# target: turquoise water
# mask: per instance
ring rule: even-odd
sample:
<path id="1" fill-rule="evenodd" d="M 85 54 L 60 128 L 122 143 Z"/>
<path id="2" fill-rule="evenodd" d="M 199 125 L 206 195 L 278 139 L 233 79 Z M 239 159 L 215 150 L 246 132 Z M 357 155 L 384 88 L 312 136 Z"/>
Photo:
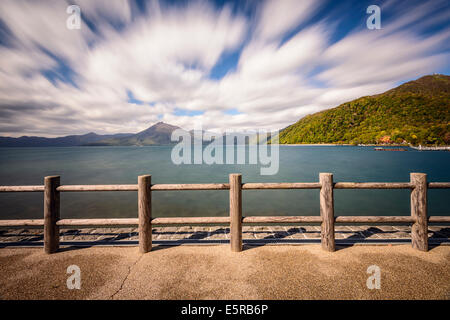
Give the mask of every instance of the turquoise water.
<path id="1" fill-rule="evenodd" d="M 172 148 L 168 146 L 148 147 L 79 147 L 57 148 L 0 148 L 0 185 L 38 185 L 43 183 L 43 177 L 47 175 L 61 175 L 61 184 L 135 184 L 138 175 L 151 174 L 153 183 L 228 183 L 228 173 L 242 173 L 244 182 L 317 182 L 319 172 L 333 172 L 335 181 L 362 182 L 408 182 L 410 172 L 427 172 L 429 181 L 450 182 L 450 152 L 423 152 L 411 150 L 404 152 L 388 152 L 374 151 L 373 147 L 331 146 L 280 146 L 280 170 L 275 176 L 260 176 L 260 165 L 173 165 L 170 156 Z M 137 192 L 61 193 L 61 218 L 137 217 Z M 244 215 L 319 215 L 319 190 L 249 190 L 243 192 L 243 205 Z M 170 191 L 172 192 L 153 192 L 153 216 L 223 216 L 228 214 L 228 191 Z M 335 215 L 409 215 L 409 190 L 335 190 Z M 0 193 L 0 219 L 23 218 L 43 218 L 43 193 Z M 429 215 L 450 215 L 449 203 L 450 190 L 429 190 Z"/>

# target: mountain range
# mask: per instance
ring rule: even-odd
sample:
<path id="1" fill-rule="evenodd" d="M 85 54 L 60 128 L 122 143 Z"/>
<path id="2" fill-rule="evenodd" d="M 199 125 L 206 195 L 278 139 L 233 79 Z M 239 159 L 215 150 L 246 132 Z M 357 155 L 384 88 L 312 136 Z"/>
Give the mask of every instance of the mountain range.
<path id="1" fill-rule="evenodd" d="M 90 133 L 85 135 L 76 135 L 54 138 L 33 137 L 25 136 L 17 138 L 5 137 L 0 137 L 0 147 L 60 147 L 83 146 L 139 146 L 162 145 L 167 145 L 176 144 L 177 142 L 170 141 L 173 130 L 181 129 L 195 140 L 194 130 L 186 131 L 178 127 L 162 122 L 158 122 L 150 127 L 135 134 L 128 133 L 109 135 L 98 135 L 94 133 Z M 245 144 L 256 142 L 256 135 L 252 135 L 244 141 Z M 249 136 L 242 133 L 236 133 L 232 136 Z M 225 145 L 227 142 L 227 134 L 223 136 Z M 238 140 L 236 143 L 241 144 Z M 212 131 L 208 133 L 214 134 Z"/>
<path id="2" fill-rule="evenodd" d="M 99 135 L 92 132 L 87 134 L 81 135 L 72 135 L 60 137 L 53 138 L 49 138 L 33 136 L 24 136 L 16 138 L 8 137 L 0 137 L 0 147 L 62 147 L 79 146 L 88 144 L 107 139 L 120 138 L 130 136 L 133 134 L 122 133 L 110 135 Z"/>
<path id="3" fill-rule="evenodd" d="M 430 75 L 403 84 L 384 93 L 360 98 L 344 103 L 337 107 L 305 116 L 297 122 L 280 131 L 279 138 L 279 144 L 327 143 L 348 144 L 395 144 L 450 145 L 450 76 L 444 75 Z M 171 141 L 171 135 L 173 131 L 181 128 L 162 122 L 158 122 L 150 127 L 135 134 L 129 133 L 122 133 L 110 135 L 99 135 L 93 132 L 82 135 L 75 135 L 53 138 L 49 138 L 30 136 L 23 136 L 18 138 L 6 137 L 0 137 L 0 147 L 59 147 L 82 146 L 133 146 L 166 145 L 177 143 Z M 256 137 L 250 137 L 246 143 L 256 142 Z M 188 131 L 192 136 L 194 131 Z"/>

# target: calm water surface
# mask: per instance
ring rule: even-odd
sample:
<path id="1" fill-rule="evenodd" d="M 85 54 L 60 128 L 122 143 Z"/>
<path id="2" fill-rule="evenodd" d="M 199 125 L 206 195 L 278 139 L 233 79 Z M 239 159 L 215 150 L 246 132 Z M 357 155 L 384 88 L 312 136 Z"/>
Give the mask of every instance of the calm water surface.
<path id="1" fill-rule="evenodd" d="M 329 146 L 280 146 L 280 168 L 278 174 L 273 176 L 261 176 L 259 165 L 173 165 L 170 156 L 172 148 L 168 146 L 146 147 L 79 147 L 57 148 L 0 148 L 0 185 L 38 185 L 43 183 L 43 177 L 49 175 L 61 175 L 61 184 L 135 184 L 138 175 L 151 174 L 153 183 L 227 183 L 229 173 L 242 173 L 244 182 L 317 182 L 319 172 L 333 172 L 335 181 L 364 182 L 408 182 L 410 172 L 427 172 L 429 181 L 450 182 L 450 152 L 422 152 L 411 150 L 404 152 L 388 152 L 374 151 L 373 147 Z M 137 217 L 137 192 L 61 193 L 61 218 Z M 243 192 L 243 215 L 319 215 L 319 190 L 250 190 Z M 153 192 L 153 216 L 225 216 L 228 212 L 228 191 L 171 191 L 173 192 Z M 409 215 L 409 190 L 335 190 L 335 210 L 337 215 Z M 23 218 L 43 218 L 42 193 L 0 193 L 0 219 Z M 434 215 L 450 215 L 449 203 L 450 190 L 429 190 L 429 214 Z"/>

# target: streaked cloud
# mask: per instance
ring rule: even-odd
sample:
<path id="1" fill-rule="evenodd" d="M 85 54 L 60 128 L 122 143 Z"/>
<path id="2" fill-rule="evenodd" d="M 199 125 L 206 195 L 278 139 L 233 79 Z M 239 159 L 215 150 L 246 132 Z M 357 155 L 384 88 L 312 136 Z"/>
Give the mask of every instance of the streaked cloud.
<path id="1" fill-rule="evenodd" d="M 74 1 L 81 9 L 83 17 L 81 30 L 66 29 L 68 1 L 46 1 L 2 0 L 0 4 L 0 123 L 2 135 L 36 135 L 51 136 L 92 132 L 101 133 L 138 132 L 159 120 L 190 129 L 200 121 L 205 129 L 248 129 L 264 127 L 283 128 L 303 116 L 361 96 L 383 92 L 401 82 L 426 74 L 448 70 L 450 34 L 448 18 L 450 10 L 445 1 L 422 2 L 390 1 L 382 5 L 382 30 L 366 30 L 364 3 L 355 2 L 355 10 L 346 11 L 331 1 L 263 1 L 231 2 L 221 5 L 208 1 L 190 1 L 184 4 L 148 1 L 143 4 L 132 1 Z M 211 71 L 220 66 L 223 77 L 211 78 Z"/>

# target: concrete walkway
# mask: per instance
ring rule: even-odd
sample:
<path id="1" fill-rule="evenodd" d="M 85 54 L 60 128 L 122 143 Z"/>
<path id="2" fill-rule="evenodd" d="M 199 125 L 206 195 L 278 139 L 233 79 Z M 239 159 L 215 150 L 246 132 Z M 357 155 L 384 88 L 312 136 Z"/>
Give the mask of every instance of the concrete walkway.
<path id="1" fill-rule="evenodd" d="M 151 253 L 140 255 L 136 247 L 112 247 L 66 248 L 52 256 L 44 254 L 42 248 L 0 248 L 0 299 L 7 299 L 450 299 L 450 246 L 436 246 L 426 253 L 413 250 L 410 245 L 384 246 L 357 246 L 341 248 L 335 253 L 322 252 L 319 245 L 289 246 L 247 246 L 242 253 L 231 253 L 228 245 L 157 247 Z M 66 272 L 68 265 L 78 265 L 81 270 L 81 289 L 68 290 L 66 281 L 69 276 Z M 368 277 L 367 268 L 375 264 L 381 269 L 381 289 L 368 290 L 366 283 Z"/>

